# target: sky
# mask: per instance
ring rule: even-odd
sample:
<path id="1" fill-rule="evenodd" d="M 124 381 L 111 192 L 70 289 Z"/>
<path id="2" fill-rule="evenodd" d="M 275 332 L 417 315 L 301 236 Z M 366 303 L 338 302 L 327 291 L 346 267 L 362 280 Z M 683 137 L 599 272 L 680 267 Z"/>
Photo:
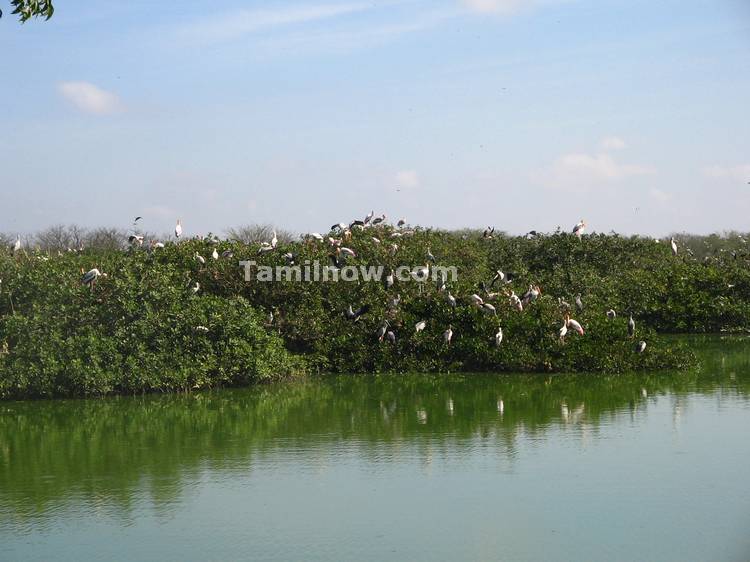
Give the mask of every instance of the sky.
<path id="1" fill-rule="evenodd" d="M 584 218 L 590 231 L 661 236 L 673 232 L 750 231 L 750 2 L 744 0 L 347 0 L 270 1 L 56 0 L 54 18 L 20 24 L 0 0 L 0 228 L 1 233 L 27 233 L 55 224 L 128 227 L 138 214 L 146 231 L 170 232 L 179 217 L 187 234 L 222 233 L 234 226 L 267 222 L 295 232 L 326 231 L 331 224 L 362 217 L 370 211 L 419 225 L 446 228 L 494 226 L 509 233 L 569 229 Z"/>

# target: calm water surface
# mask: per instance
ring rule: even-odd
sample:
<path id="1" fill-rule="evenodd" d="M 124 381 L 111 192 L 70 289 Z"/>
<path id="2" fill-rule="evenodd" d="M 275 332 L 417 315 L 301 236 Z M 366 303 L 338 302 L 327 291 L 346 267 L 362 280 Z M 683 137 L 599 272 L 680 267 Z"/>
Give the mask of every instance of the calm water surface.
<path id="1" fill-rule="evenodd" d="M 261 388 L 186 396 L 0 403 L 0 561 L 19 560 L 529 560 L 750 561 L 750 340 L 714 338 L 694 341 L 706 359 L 701 372 L 621 376 L 433 376 L 333 377 Z"/>

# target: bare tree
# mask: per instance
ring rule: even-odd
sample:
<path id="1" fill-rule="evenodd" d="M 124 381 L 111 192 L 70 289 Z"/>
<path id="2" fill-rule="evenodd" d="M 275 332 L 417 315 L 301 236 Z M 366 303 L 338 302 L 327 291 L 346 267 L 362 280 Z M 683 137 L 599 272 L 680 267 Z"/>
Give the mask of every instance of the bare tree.
<path id="1" fill-rule="evenodd" d="M 267 242 L 271 240 L 275 229 L 277 237 L 280 243 L 288 243 L 294 241 L 297 237 L 291 232 L 284 229 L 275 228 L 273 225 L 267 224 L 250 224 L 231 228 L 227 230 L 227 237 L 248 244 L 252 243 Z"/>

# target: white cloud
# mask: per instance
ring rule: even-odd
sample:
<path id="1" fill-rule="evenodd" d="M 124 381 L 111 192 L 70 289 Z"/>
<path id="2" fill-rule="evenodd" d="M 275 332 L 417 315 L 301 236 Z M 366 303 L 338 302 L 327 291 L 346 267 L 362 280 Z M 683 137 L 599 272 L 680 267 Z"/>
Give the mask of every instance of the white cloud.
<path id="1" fill-rule="evenodd" d="M 611 155 L 604 153 L 595 154 L 577 153 L 560 156 L 549 169 L 538 177 L 543 183 L 558 187 L 571 188 L 584 188 L 621 181 L 631 177 L 655 173 L 652 167 L 618 163 Z"/>
<path id="2" fill-rule="evenodd" d="M 656 201 L 664 203 L 672 199 L 672 195 L 657 188 L 652 188 L 649 193 L 650 197 Z"/>
<path id="3" fill-rule="evenodd" d="M 511 14 L 532 3 L 530 0 L 462 0 L 462 4 L 471 10 L 480 13 L 488 13 Z"/>
<path id="4" fill-rule="evenodd" d="M 750 164 L 743 164 L 745 165 L 725 166 L 716 165 L 704 168 L 703 169 L 703 174 L 707 177 L 715 179 L 724 179 L 728 180 L 750 182 Z"/>
<path id="5" fill-rule="evenodd" d="M 420 183 L 418 175 L 416 171 L 412 170 L 403 170 L 396 173 L 395 180 L 397 185 L 397 189 L 402 188 L 411 189 L 419 187 Z"/>
<path id="6" fill-rule="evenodd" d="M 290 6 L 272 9 L 241 10 L 202 19 L 198 21 L 184 24 L 177 27 L 177 36 L 192 42 L 203 43 L 210 43 L 231 40 L 266 29 L 333 18 L 370 9 L 371 5 L 363 3 L 352 3 L 348 4 L 330 4 Z"/>
<path id="7" fill-rule="evenodd" d="M 71 81 L 58 84 L 58 91 L 62 96 L 80 110 L 89 113 L 100 115 L 110 114 L 118 111 L 123 108 L 121 102 L 117 95 L 102 89 L 88 82 L 78 81 Z"/>
<path id="8" fill-rule="evenodd" d="M 610 136 L 603 139 L 601 145 L 604 150 L 620 150 L 626 148 L 626 144 L 624 140 L 618 137 L 614 136 Z"/>

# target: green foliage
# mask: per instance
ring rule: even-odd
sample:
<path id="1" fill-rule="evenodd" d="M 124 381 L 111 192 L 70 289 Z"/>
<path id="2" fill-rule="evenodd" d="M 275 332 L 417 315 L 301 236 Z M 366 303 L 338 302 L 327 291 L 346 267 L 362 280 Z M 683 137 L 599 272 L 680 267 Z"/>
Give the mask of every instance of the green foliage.
<path id="1" fill-rule="evenodd" d="M 602 371 L 613 373 L 639 369 L 680 368 L 694 363 L 691 354 L 677 343 L 657 335 L 657 331 L 744 331 L 750 318 L 750 279 L 747 260 L 725 257 L 706 262 L 673 255 L 667 246 L 648 239 L 603 235 L 577 237 L 560 233 L 527 239 L 421 230 L 397 237 L 390 226 L 355 231 L 346 243 L 358 252 L 347 265 L 383 266 L 385 273 L 401 265 L 422 266 L 429 247 L 440 265 L 457 267 L 458 278 L 446 287 L 459 301 L 453 309 L 434 280 L 423 283 L 397 281 L 391 289 L 376 281 L 343 282 L 245 281 L 239 260 L 253 260 L 266 265 L 285 265 L 283 253 L 293 252 L 297 264 L 328 263 L 329 244 L 316 241 L 280 242 L 276 250 L 258 255 L 258 245 L 236 241 L 188 240 L 162 248 L 54 253 L 22 252 L 0 255 L 0 396 L 51 396 L 187 390 L 206 387 L 243 385 L 306 372 Z M 564 317 L 558 297 L 572 304 L 580 292 L 585 308 L 571 313 L 585 328 L 583 337 L 570 331 L 563 342 L 557 336 Z M 507 294 L 511 288 L 521 295 L 531 283 L 542 286 L 542 295 L 521 313 L 510 307 Z M 512 284 L 496 284 L 489 295 L 478 287 L 499 269 L 516 274 Z M 470 294 L 479 293 L 498 309 L 495 316 L 470 305 Z M 95 267 L 104 272 L 92 289 L 81 284 L 81 273 Z M 368 304 L 371 310 L 356 322 L 345 319 L 344 310 Z M 396 342 L 378 341 L 376 333 L 386 320 L 396 336 Z M 628 314 L 637 320 L 636 338 L 627 337 Z M 232 258 L 211 259 L 212 250 L 233 252 Z M 451 324 L 454 341 L 446 345 L 441 334 Z M 500 326 L 505 334 L 501 346 L 495 346 L 494 336 Z M 639 339 L 648 342 L 645 354 L 633 350 Z M 428 327 L 418 334 L 413 326 L 424 319 Z M 402 300 L 395 309 L 388 304 L 397 294 Z M 613 320 L 604 314 L 611 307 L 619 313 Z M 393 240 L 400 246 L 394 255 L 390 248 Z M 194 258 L 196 253 L 207 259 L 204 265 Z"/>
<path id="2" fill-rule="evenodd" d="M 32 18 L 43 17 L 48 20 L 54 15 L 54 8 L 51 0 L 11 0 L 11 4 L 14 9 L 11 13 L 18 16 L 22 24 Z M 0 9 L 0 17 L 2 17 L 2 12 Z"/>

